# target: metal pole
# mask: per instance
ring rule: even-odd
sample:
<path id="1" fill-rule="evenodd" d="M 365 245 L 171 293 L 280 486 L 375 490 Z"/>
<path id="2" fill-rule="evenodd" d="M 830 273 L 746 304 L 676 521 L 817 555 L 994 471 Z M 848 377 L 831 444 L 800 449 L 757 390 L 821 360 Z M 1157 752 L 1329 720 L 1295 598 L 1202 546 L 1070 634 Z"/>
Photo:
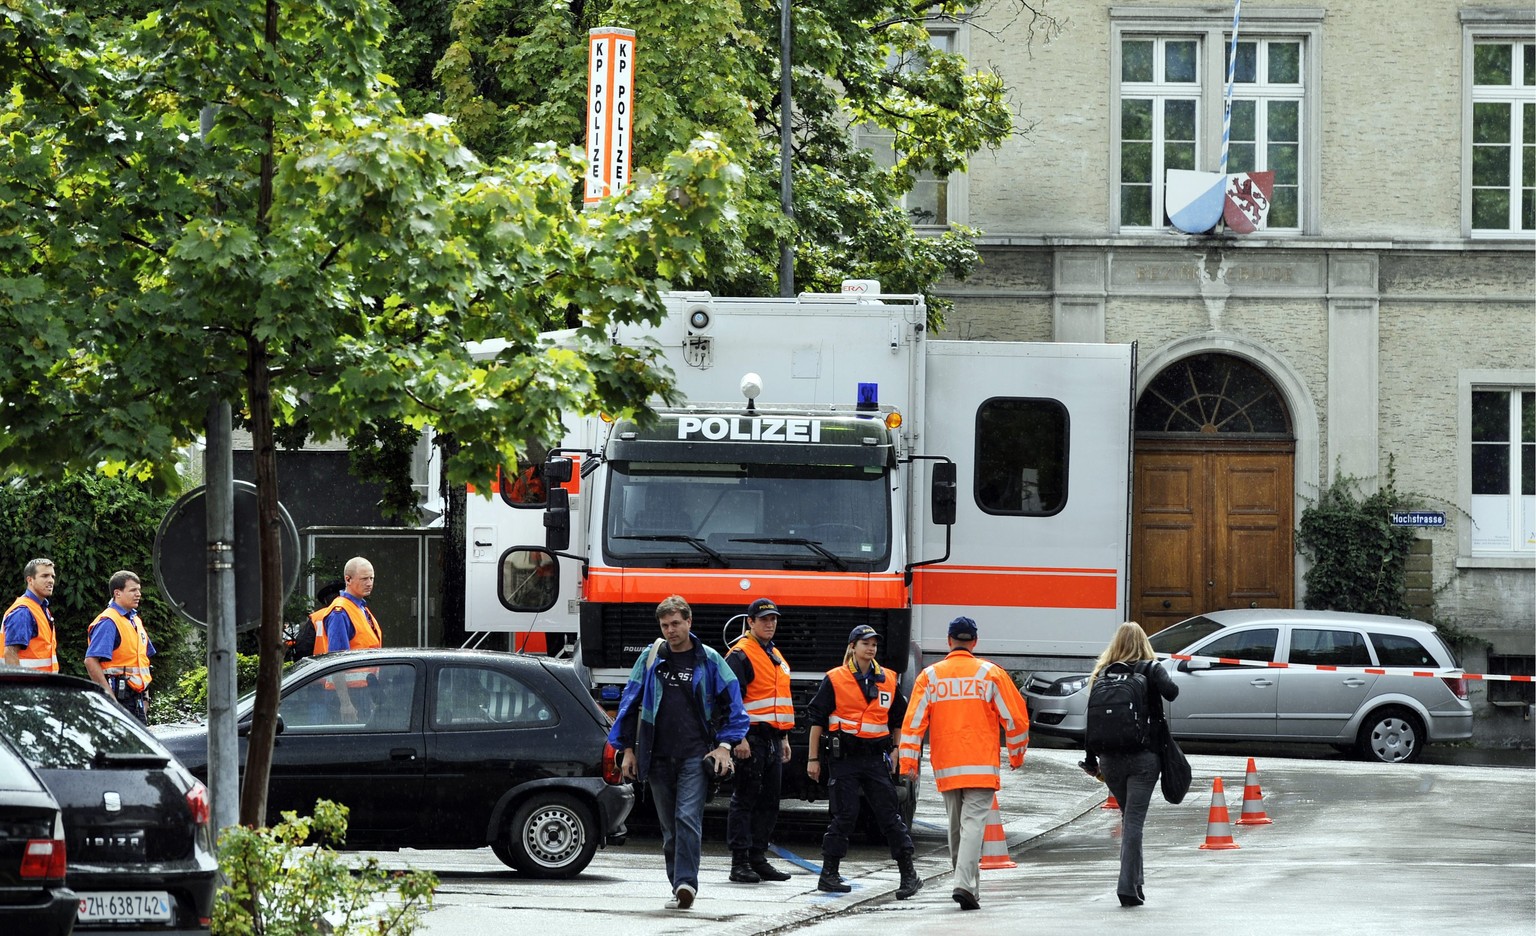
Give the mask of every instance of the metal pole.
<path id="1" fill-rule="evenodd" d="M 791 0 L 781 0 L 781 209 L 792 226 L 794 220 L 791 165 L 792 161 L 792 127 L 793 113 L 791 89 Z M 781 297 L 795 297 L 793 233 L 789 233 L 781 244 L 780 277 Z"/>
<path id="2" fill-rule="evenodd" d="M 239 813 L 238 742 L 235 713 L 236 683 L 235 671 L 236 645 L 235 583 L 233 565 L 234 537 L 232 427 L 231 406 L 225 401 L 210 404 L 206 420 L 205 472 L 208 551 L 208 591 L 207 668 L 208 708 L 208 772 L 212 823 L 215 832 L 237 824 Z M 216 110 L 206 106 L 199 117 L 204 141 L 211 129 Z"/>

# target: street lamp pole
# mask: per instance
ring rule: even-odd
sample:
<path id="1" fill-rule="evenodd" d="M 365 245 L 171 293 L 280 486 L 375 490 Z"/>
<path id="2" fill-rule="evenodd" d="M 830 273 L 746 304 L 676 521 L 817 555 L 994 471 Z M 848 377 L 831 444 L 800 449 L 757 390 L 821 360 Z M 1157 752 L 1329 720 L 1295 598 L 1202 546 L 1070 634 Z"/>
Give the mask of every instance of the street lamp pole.
<path id="1" fill-rule="evenodd" d="M 791 0 L 781 0 L 781 208 L 792 229 L 794 219 L 791 170 L 792 152 L 792 122 L 793 114 L 791 90 Z M 782 298 L 795 296 L 793 230 L 781 241 L 780 272 L 780 291 Z"/>

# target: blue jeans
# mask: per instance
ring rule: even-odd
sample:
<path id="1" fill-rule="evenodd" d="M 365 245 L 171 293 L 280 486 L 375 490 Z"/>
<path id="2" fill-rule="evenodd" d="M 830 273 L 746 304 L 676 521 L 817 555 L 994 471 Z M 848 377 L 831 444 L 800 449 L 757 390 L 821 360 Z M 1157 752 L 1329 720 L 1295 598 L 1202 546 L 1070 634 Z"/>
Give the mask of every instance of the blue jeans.
<path id="1" fill-rule="evenodd" d="M 1148 810 L 1160 774 L 1160 762 L 1157 754 L 1151 750 L 1124 754 L 1105 754 L 1099 756 L 1099 765 L 1109 789 L 1122 809 L 1121 863 L 1117 889 L 1118 894 L 1135 896 L 1139 886 L 1144 884 L 1142 847 L 1144 826 Z"/>
<path id="2" fill-rule="evenodd" d="M 700 757 L 675 758 L 671 757 L 654 757 L 650 763 L 646 781 L 653 798 L 662 829 L 662 844 L 668 878 L 674 892 L 681 884 L 688 884 L 697 892 L 701 849 L 703 807 L 707 796 L 710 782 Z"/>

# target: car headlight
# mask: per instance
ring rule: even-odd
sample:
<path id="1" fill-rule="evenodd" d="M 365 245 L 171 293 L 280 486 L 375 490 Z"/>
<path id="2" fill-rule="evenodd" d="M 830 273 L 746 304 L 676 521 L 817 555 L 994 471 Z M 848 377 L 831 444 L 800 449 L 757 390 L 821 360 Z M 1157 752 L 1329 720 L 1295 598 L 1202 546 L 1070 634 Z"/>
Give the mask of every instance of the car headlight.
<path id="1" fill-rule="evenodd" d="M 1030 692 L 1043 696 L 1062 697 L 1073 695 L 1086 687 L 1088 679 L 1086 674 L 1060 678 L 1051 682 L 1038 678 L 1032 678 L 1027 687 Z"/>

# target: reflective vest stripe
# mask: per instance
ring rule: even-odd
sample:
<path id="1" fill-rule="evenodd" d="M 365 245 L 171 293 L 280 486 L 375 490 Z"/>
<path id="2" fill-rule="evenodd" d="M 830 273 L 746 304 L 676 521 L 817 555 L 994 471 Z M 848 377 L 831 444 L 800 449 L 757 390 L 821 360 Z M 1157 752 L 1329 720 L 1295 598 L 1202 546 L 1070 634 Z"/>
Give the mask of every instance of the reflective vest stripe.
<path id="1" fill-rule="evenodd" d="M 26 594 L 17 598 L 0 618 L 2 620 L 20 607 L 27 609 L 33 618 L 36 632 L 33 638 L 18 652 L 19 662 L 23 668 L 54 672 L 59 672 L 56 648 L 56 634 L 49 617 L 43 606 Z"/>
<path id="2" fill-rule="evenodd" d="M 998 765 L 977 764 L 973 765 L 958 765 L 941 769 L 935 769 L 935 781 L 967 776 L 987 776 L 996 777 L 1000 775 L 1000 769 Z"/>

